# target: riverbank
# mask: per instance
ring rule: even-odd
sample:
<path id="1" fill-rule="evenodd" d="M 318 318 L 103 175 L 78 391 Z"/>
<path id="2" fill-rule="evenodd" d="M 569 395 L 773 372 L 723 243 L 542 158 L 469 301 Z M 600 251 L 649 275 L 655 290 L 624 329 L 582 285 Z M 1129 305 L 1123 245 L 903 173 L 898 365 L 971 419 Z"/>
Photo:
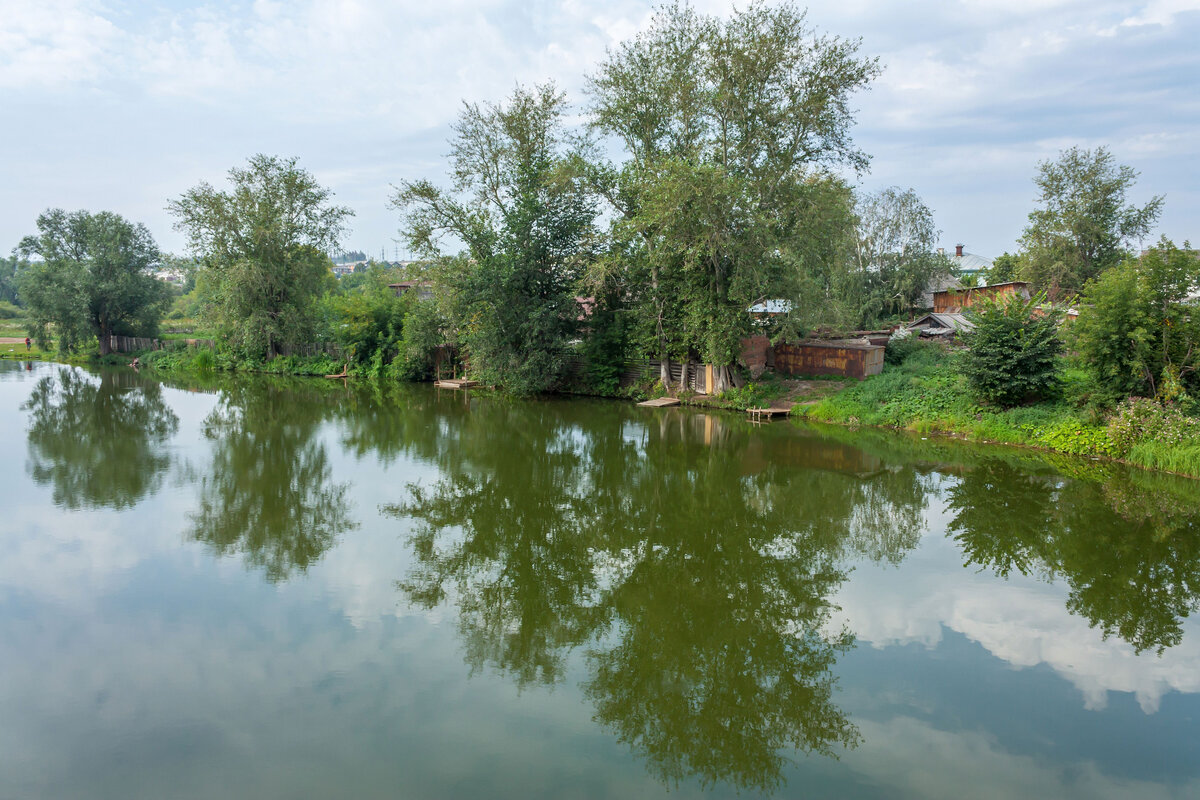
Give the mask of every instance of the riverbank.
<path id="1" fill-rule="evenodd" d="M 792 418 L 851 426 L 869 426 L 956 437 L 978 443 L 1000 443 L 1087 457 L 1111 459 L 1150 469 L 1200 478 L 1200 420 L 1149 400 L 1129 401 L 1108 415 L 1098 415 L 1069 400 L 1082 394 L 1082 376 L 1067 370 L 1061 399 L 1008 409 L 985 406 L 975 399 L 956 363 L 956 354 L 932 346 L 917 350 L 901 364 L 887 366 L 883 372 L 810 404 L 797 406 Z"/>
<path id="2" fill-rule="evenodd" d="M 902 364 L 887 366 L 881 374 L 859 381 L 844 379 L 793 379 L 769 373 L 753 382 L 718 396 L 684 393 L 678 395 L 684 406 L 735 411 L 781 403 L 792 405 L 792 420 L 904 430 L 926 435 L 948 436 L 980 444 L 1003 444 L 1077 456 L 1108 459 L 1148 469 L 1200 478 L 1200 420 L 1148 400 L 1128 402 L 1107 416 L 1096 415 L 1070 400 L 1081 395 L 1081 376 L 1068 370 L 1061 399 L 1006 410 L 983 405 L 973 397 L 956 363 L 956 354 L 933 345 L 916 349 Z M 267 361 L 249 361 L 207 348 L 183 347 L 91 358 L 90 363 L 124 365 L 138 357 L 140 366 L 165 378 L 233 371 L 315 378 L 341 373 L 348 363 L 328 356 L 283 356 Z M 89 363 L 85 358 L 64 359 L 50 352 L 18 353 L 15 347 L 3 357 Z M 352 377 L 394 379 L 369 365 L 348 365 Z M 633 393 L 626 389 L 617 399 L 642 399 L 666 394 L 660 384 Z"/>

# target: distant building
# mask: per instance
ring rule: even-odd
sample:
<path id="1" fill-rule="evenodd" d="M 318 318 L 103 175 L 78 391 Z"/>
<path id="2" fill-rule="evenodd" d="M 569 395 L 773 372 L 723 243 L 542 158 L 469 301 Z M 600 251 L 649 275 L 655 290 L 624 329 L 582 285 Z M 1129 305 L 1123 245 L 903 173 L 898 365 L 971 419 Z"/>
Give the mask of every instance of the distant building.
<path id="1" fill-rule="evenodd" d="M 1030 283 L 1019 281 L 1003 283 L 966 289 L 939 291 L 933 293 L 933 309 L 936 314 L 956 314 L 984 299 L 992 299 L 1016 295 L 1026 300 L 1031 298 Z"/>
<path id="2" fill-rule="evenodd" d="M 944 248 L 938 248 L 938 254 L 947 257 L 955 274 L 935 280 L 927 286 L 917 307 L 924 308 L 934 308 L 934 297 L 936 293 L 957 289 L 961 287 L 960 277 L 974 276 L 981 286 L 985 280 L 985 273 L 993 267 L 993 261 L 983 256 L 965 252 L 963 244 L 956 244 L 954 254 L 947 255 Z"/>
<path id="3" fill-rule="evenodd" d="M 963 276 L 972 275 L 983 279 L 983 273 L 991 269 L 994 261 L 983 256 L 965 252 L 963 244 L 957 244 L 953 255 L 947 256 L 957 273 Z M 939 255 L 946 255 L 943 247 L 938 249 Z"/>
<path id="4" fill-rule="evenodd" d="M 407 292 L 415 290 L 416 294 L 418 300 L 427 300 L 433 297 L 432 283 L 423 281 L 404 281 L 390 284 L 388 288 L 392 289 L 397 297 L 403 296 Z"/>
<path id="5" fill-rule="evenodd" d="M 354 273 L 355 269 L 354 265 L 335 265 L 330 268 L 331 270 L 336 277 L 340 278 Z"/>

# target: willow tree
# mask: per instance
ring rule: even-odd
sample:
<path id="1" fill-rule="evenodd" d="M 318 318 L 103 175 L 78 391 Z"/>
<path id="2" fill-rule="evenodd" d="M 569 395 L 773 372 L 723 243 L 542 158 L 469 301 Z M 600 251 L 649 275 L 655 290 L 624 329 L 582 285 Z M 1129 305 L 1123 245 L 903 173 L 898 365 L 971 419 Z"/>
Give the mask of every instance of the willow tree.
<path id="1" fill-rule="evenodd" d="M 242 354 L 256 357 L 277 355 L 281 345 L 310 341 L 317 325 L 317 300 L 332 281 L 327 251 L 336 248 L 352 210 L 331 204 L 332 192 L 297 165 L 297 159 L 255 155 L 245 168 L 233 168 L 228 172 L 232 191 L 219 191 L 204 181 L 167 205 L 177 220 L 175 228 L 186 234 L 200 268 L 198 282 L 208 300 L 205 315 Z"/>
<path id="2" fill-rule="evenodd" d="M 859 41 L 816 35 L 796 5 L 758 2 L 724 20 L 699 14 L 686 4 L 662 7 L 649 29 L 610 53 L 588 83 L 594 127 L 624 144 L 626 161 L 597 170 L 599 186 L 617 213 L 613 235 L 622 251 L 596 279 L 623 283 L 640 315 L 646 349 L 664 361 L 695 351 L 717 367 L 716 390 L 726 387 L 740 338 L 749 331 L 748 305 L 770 297 L 793 301 L 792 333 L 826 302 L 821 287 L 834 254 L 830 243 L 844 239 L 849 196 L 833 169 L 865 170 L 869 158 L 852 143 L 850 97 L 879 74 L 877 59 L 859 57 Z"/>
<path id="3" fill-rule="evenodd" d="M 458 339 L 470 359 L 472 375 L 521 395 L 553 388 L 567 366 L 567 345 L 575 332 L 580 311 L 575 299 L 575 286 L 583 265 L 595 213 L 594 203 L 577 166 L 583 161 L 580 146 L 564 132 L 565 96 L 550 84 L 517 90 L 504 105 L 466 105 L 454 130 L 451 156 L 454 182 L 451 190 L 443 190 L 427 180 L 401 183 L 392 205 L 406 214 L 406 236 L 418 251 L 430 257 L 440 256 L 447 236 L 466 244 L 469 258 L 458 262 L 466 268 L 455 275 Z"/>

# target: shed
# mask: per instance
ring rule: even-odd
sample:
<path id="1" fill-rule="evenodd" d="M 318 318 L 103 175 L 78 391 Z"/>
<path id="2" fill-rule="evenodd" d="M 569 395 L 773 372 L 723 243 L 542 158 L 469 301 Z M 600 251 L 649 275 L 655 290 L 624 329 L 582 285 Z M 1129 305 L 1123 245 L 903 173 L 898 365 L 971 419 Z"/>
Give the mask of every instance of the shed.
<path id="1" fill-rule="evenodd" d="M 984 299 L 991 299 L 1017 295 L 1027 300 L 1031 297 L 1029 283 L 1021 281 L 1012 281 L 993 285 L 964 289 L 939 291 L 933 292 L 933 309 L 935 313 L 957 313 Z"/>
<path id="2" fill-rule="evenodd" d="M 776 372 L 794 375 L 835 375 L 862 378 L 878 374 L 883 370 L 885 347 L 861 341 L 828 341 L 811 339 L 792 344 L 779 344 L 774 349 Z"/>
<path id="3" fill-rule="evenodd" d="M 934 312 L 922 316 L 908 325 L 906 329 L 922 336 L 932 337 L 953 336 L 962 331 L 968 331 L 975 328 L 975 324 L 960 313 L 940 313 Z"/>

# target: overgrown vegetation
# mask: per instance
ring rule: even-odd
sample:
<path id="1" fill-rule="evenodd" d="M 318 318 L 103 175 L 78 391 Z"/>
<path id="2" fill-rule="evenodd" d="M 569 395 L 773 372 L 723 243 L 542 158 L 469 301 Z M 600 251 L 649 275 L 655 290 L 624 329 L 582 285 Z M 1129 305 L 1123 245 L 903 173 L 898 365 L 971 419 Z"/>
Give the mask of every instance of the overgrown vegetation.
<path id="1" fill-rule="evenodd" d="M 1041 308 L 1045 296 L 1036 296 L 1028 301 L 1014 294 L 1000 300 L 982 302 L 971 309 L 970 318 L 975 327 L 962 333 L 961 338 L 968 347 L 959 359 L 964 374 L 974 394 L 986 402 L 1008 407 L 1053 396 L 1059 388 L 1060 357 L 1062 345 L 1058 330 L 1063 314 L 1055 308 Z"/>
<path id="2" fill-rule="evenodd" d="M 949 352 L 939 343 L 922 342 L 902 365 L 886 367 L 885 371 L 799 412 L 801 418 L 817 421 L 901 428 L 925 434 L 949 434 L 975 441 L 1031 446 L 1068 454 L 1122 459 L 1137 465 L 1200 477 L 1200 419 L 1186 415 L 1179 408 L 1144 398 L 1128 401 L 1109 416 L 1087 409 L 1083 401 L 1089 384 L 1084 370 L 1077 363 L 1066 370 L 1061 394 L 1057 399 L 1008 408 L 986 404 L 977 397 L 963 368 L 964 352 Z"/>

